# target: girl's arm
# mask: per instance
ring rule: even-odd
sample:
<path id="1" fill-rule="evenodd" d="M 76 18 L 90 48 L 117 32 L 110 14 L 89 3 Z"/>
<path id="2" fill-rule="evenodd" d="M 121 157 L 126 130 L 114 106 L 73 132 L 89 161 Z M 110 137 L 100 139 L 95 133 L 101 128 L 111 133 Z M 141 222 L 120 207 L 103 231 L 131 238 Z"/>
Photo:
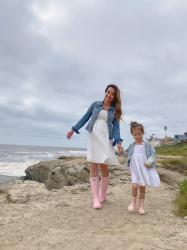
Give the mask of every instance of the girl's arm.
<path id="1" fill-rule="evenodd" d="M 113 133 L 114 139 L 113 146 L 115 146 L 117 144 L 121 144 L 122 140 L 123 141 L 120 136 L 120 131 L 119 120 L 115 118 L 114 117 L 113 126 Z"/>
<path id="2" fill-rule="evenodd" d="M 95 102 L 91 104 L 87 111 L 81 118 L 72 128 L 72 130 L 78 134 L 80 134 L 79 129 L 82 128 L 89 119 L 91 117 L 92 113 L 95 103 Z"/>
<path id="3" fill-rule="evenodd" d="M 152 165 L 156 160 L 156 152 L 153 146 L 150 144 L 151 150 L 151 156 L 149 157 L 145 163 L 150 167 L 152 166 Z"/>

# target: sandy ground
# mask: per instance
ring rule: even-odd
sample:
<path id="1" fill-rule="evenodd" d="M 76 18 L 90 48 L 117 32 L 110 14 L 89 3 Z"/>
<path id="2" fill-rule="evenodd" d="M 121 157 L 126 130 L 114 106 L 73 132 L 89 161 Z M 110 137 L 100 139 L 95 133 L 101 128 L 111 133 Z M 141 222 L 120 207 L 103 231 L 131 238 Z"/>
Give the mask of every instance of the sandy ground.
<path id="1" fill-rule="evenodd" d="M 128 179 L 115 184 L 111 179 L 111 184 L 109 188 L 108 199 L 103 206 L 102 210 L 94 210 L 91 206 L 91 197 L 89 184 L 85 184 L 66 187 L 60 190 L 56 190 L 41 192 L 45 188 L 42 183 L 36 185 L 42 185 L 40 196 L 34 195 L 26 202 L 22 203 L 12 203 L 7 200 L 7 194 L 0 194 L 0 250 L 7 250 L 21 249 L 34 250 L 98 250 L 103 249 L 110 250 L 132 249 L 136 250 L 140 249 L 147 250 L 165 249 L 169 250 L 173 249 L 182 250 L 186 249 L 187 243 L 187 221 L 177 217 L 172 212 L 173 206 L 172 202 L 177 192 L 171 187 L 166 184 L 162 184 L 158 189 L 147 188 L 146 193 L 146 208 L 147 214 L 143 216 L 136 214 L 131 214 L 126 210 L 130 199 L 130 184 Z"/>

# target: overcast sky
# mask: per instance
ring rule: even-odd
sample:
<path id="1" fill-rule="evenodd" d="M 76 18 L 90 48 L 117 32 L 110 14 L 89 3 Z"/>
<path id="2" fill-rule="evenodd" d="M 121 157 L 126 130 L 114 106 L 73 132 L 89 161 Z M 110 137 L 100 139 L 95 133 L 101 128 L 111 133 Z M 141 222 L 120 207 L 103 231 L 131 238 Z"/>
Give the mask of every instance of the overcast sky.
<path id="1" fill-rule="evenodd" d="M 106 0 L 31 0 L 27 1 L 19 0 L 0 0 L 0 143 L 78 147 L 86 147 L 87 133 L 83 127 L 80 134 L 73 137 L 71 141 L 66 141 L 66 133 L 78 120 L 92 102 L 103 99 L 105 86 L 111 82 L 115 83 L 120 87 L 123 97 L 124 122 L 121 123 L 121 134 L 127 146 L 132 139 L 129 133 L 129 124 L 132 119 L 141 122 L 145 125 L 146 137 L 154 133 L 159 137 L 164 137 L 164 125 L 168 127 L 167 135 L 182 134 L 187 130 L 187 36 L 186 28 L 187 24 L 187 0 L 141 0 L 120 0 L 116 1 Z"/>

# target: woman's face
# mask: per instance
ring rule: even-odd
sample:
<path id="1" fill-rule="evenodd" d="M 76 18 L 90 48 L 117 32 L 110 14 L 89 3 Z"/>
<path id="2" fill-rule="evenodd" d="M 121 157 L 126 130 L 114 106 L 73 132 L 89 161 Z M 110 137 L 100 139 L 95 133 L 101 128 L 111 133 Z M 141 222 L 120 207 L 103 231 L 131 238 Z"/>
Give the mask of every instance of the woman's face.
<path id="1" fill-rule="evenodd" d="M 111 87 L 109 87 L 106 92 L 105 95 L 105 101 L 106 101 L 111 104 L 113 102 L 115 95 L 115 89 Z"/>
<path id="2" fill-rule="evenodd" d="M 140 128 L 135 128 L 132 130 L 132 134 L 136 143 L 141 143 L 143 139 L 143 133 Z"/>

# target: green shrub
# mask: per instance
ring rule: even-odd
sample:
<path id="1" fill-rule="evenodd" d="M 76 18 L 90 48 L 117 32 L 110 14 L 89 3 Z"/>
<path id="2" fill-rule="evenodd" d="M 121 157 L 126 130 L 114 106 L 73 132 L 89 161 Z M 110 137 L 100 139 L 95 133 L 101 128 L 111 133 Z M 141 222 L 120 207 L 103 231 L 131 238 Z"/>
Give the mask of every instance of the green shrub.
<path id="1" fill-rule="evenodd" d="M 169 155 L 186 156 L 187 156 L 187 143 L 175 143 L 177 144 L 169 145 L 163 145 L 156 147 L 156 151 L 158 154 Z"/>
<path id="2" fill-rule="evenodd" d="M 185 180 L 179 184 L 180 191 L 179 192 L 177 195 L 175 202 L 176 208 L 176 214 L 180 216 L 187 216 L 187 180 Z"/>

